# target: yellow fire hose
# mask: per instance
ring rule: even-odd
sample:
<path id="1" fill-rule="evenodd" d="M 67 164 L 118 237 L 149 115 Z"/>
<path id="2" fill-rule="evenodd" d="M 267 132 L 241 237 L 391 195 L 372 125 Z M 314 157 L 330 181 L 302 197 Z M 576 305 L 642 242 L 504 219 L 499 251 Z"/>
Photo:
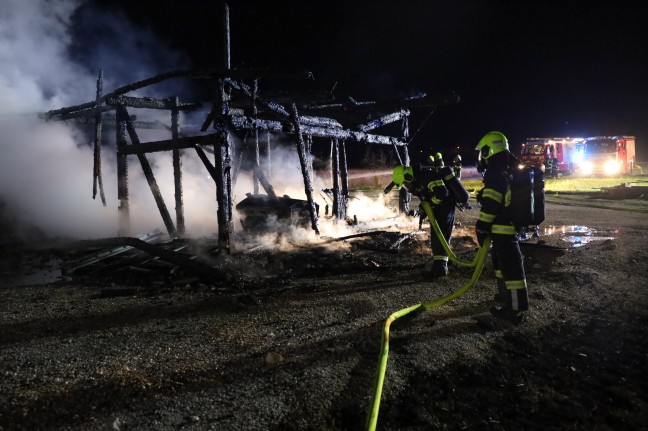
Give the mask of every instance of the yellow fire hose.
<path id="1" fill-rule="evenodd" d="M 422 201 L 422 206 L 429 220 L 430 224 L 434 230 L 444 250 L 449 258 L 454 262 L 461 266 L 468 267 L 474 267 L 477 262 L 477 258 L 471 262 L 467 262 L 462 260 L 458 258 L 450 248 L 442 233 L 434 216 L 432 209 L 428 201 Z"/>
<path id="2" fill-rule="evenodd" d="M 389 340 L 389 330 L 391 323 L 397 319 L 410 313 L 416 310 L 423 311 L 431 310 L 439 307 L 450 301 L 463 295 L 475 285 L 479 278 L 489 251 L 491 242 L 490 238 L 486 238 L 483 246 L 479 249 L 472 265 L 475 269 L 469 282 L 454 292 L 444 297 L 434 301 L 414 305 L 391 314 L 386 320 L 383 328 L 381 346 L 380 358 L 377 374 L 375 380 L 373 397 L 371 404 L 371 409 L 367 417 L 367 431 L 375 431 L 377 423 L 378 415 L 388 356 Z M 428 204 L 427 209 L 423 203 L 431 223 L 436 224 Z M 441 239 L 444 236 L 439 235 Z"/>

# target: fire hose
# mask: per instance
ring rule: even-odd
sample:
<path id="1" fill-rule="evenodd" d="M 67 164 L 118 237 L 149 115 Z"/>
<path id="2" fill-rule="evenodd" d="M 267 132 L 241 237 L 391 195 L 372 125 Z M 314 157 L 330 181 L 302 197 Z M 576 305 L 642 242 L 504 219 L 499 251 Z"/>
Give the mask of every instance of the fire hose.
<path id="1" fill-rule="evenodd" d="M 450 257 L 454 256 L 454 261 L 464 266 L 475 267 L 470 281 L 454 292 L 444 297 L 430 302 L 417 304 L 398 311 L 390 315 L 385 322 L 382 333 L 381 348 L 377 373 L 374 383 L 374 390 L 369 413 L 367 417 L 367 431 L 375 431 L 377 422 L 387 362 L 389 346 L 389 333 L 390 325 L 397 319 L 413 312 L 418 313 L 438 308 L 446 303 L 463 295 L 475 285 L 480 276 L 490 248 L 491 240 L 489 236 L 478 251 L 473 262 L 465 262 L 461 261 L 452 254 L 435 220 L 430 207 L 428 203 L 424 202 L 423 207 L 429 219 L 446 251 Z"/>
<path id="2" fill-rule="evenodd" d="M 427 216 L 429 221 L 437 236 L 443 248 L 450 260 L 461 266 L 473 268 L 476 265 L 477 261 L 476 259 L 471 262 L 464 261 L 457 257 L 455 253 L 451 250 L 434 216 L 430 203 L 426 201 L 422 201 L 422 206 Z"/>

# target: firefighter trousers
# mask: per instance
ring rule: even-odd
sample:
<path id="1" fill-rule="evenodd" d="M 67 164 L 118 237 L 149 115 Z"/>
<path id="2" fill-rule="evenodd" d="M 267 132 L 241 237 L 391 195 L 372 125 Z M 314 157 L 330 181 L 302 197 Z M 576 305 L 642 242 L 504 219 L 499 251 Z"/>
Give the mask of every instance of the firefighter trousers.
<path id="1" fill-rule="evenodd" d="M 432 208 L 435 219 L 448 245 L 450 245 L 451 237 L 454 225 L 455 213 L 455 200 L 448 198 L 439 205 Z M 433 255 L 434 266 L 447 266 L 448 256 L 432 226 L 430 226 L 431 231 L 430 236 L 430 243 Z"/>
<path id="2" fill-rule="evenodd" d="M 518 311 L 524 311 L 528 310 L 528 293 L 523 260 L 517 236 L 513 235 L 506 235 L 492 234 L 492 241 L 491 256 L 497 282 L 499 294 L 505 299 L 506 307 Z"/>

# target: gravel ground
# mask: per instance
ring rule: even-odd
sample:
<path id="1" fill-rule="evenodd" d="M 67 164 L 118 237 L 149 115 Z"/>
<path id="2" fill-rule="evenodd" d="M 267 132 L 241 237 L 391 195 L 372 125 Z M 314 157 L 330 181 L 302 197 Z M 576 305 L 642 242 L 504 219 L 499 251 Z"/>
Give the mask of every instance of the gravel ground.
<path id="1" fill-rule="evenodd" d="M 412 233 L 397 250 L 387 250 L 399 236 L 394 232 L 310 246 L 265 250 L 230 258 L 230 263 L 254 271 L 254 277 L 235 277 L 226 284 L 192 280 L 182 283 L 162 283 L 150 276 L 125 280 L 114 275 L 75 277 L 25 285 L 9 282 L 17 267 L 55 266 L 75 253 L 72 245 L 43 244 L 39 247 L 5 247 L 2 253 L 3 286 L 0 290 L 0 430 L 363 430 L 372 397 L 385 318 L 397 310 L 449 294 L 469 282 L 471 270 L 452 266 L 449 278 L 431 283 L 421 275 L 430 256 L 426 232 L 417 232 L 417 222 L 395 221 L 387 230 Z M 648 224 L 645 213 L 549 203 L 541 237 L 523 244 L 532 309 L 523 323 L 515 326 L 496 321 L 488 315 L 495 284 L 489 261 L 474 289 L 439 309 L 396 321 L 391 328 L 390 348 L 377 430 L 598 430 L 648 430 L 648 380 L 646 376 L 648 320 L 645 289 L 648 272 Z M 453 247 L 466 260 L 475 257 L 472 230 L 478 211 L 459 212 Z M 585 225 L 592 236 L 577 240 L 571 225 Z"/>

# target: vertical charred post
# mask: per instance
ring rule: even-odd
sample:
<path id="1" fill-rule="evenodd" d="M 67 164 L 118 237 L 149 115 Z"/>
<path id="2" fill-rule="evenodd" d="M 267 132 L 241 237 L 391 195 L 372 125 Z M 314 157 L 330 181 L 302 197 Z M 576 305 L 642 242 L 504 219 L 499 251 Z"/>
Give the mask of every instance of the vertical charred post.
<path id="1" fill-rule="evenodd" d="M 340 219 L 341 208 L 341 203 L 339 173 L 340 162 L 339 151 L 339 141 L 336 139 L 332 139 L 331 142 L 332 147 L 331 156 L 332 184 L 333 182 L 333 214 L 336 218 Z"/>
<path id="2" fill-rule="evenodd" d="M 227 3 L 224 3 L 223 23 L 224 25 L 224 64 L 226 70 L 230 70 L 231 66 L 230 36 L 230 24 L 229 7 Z"/>
<path id="3" fill-rule="evenodd" d="M 271 167 L 272 169 L 271 160 L 271 144 L 270 133 L 269 129 L 266 133 L 266 137 L 265 156 L 262 160 L 263 162 L 262 168 L 270 179 L 272 176 Z"/>
<path id="4" fill-rule="evenodd" d="M 349 197 L 348 174 L 347 160 L 346 153 L 346 141 L 343 140 L 340 145 L 340 150 L 339 154 L 340 162 L 340 170 L 341 192 L 341 196 L 343 200 L 340 206 L 341 211 L 339 217 L 341 219 L 346 219 L 347 215 L 347 209 Z"/>
<path id="5" fill-rule="evenodd" d="M 254 135 L 254 162 L 255 166 L 260 166 L 259 134 L 259 131 L 256 125 L 256 123 L 258 112 L 256 102 L 258 91 L 258 79 L 255 79 L 253 87 L 252 104 L 253 109 L 254 127 L 253 131 Z M 259 179 L 255 171 L 253 175 L 253 191 L 255 195 L 259 193 Z"/>
<path id="6" fill-rule="evenodd" d="M 301 130 L 297 108 L 295 102 L 292 105 L 292 119 L 297 140 L 297 148 L 303 176 L 305 189 L 311 220 L 312 229 L 319 235 L 318 222 L 317 213 L 313 196 L 313 189 L 311 180 L 312 176 L 312 163 L 308 163 L 310 159 L 306 152 L 306 145 Z"/>
<path id="7" fill-rule="evenodd" d="M 106 204 L 105 196 L 103 186 L 101 168 L 102 130 L 102 114 L 100 108 L 101 104 L 100 100 L 103 94 L 103 70 L 100 69 L 96 85 L 96 100 L 95 102 L 97 111 L 95 115 L 95 129 L 94 152 L 93 183 L 93 199 L 97 198 L 96 197 L 98 187 L 102 203 L 105 208 Z"/>
<path id="8" fill-rule="evenodd" d="M 144 153 L 136 153 L 140 163 L 144 174 L 150 187 L 168 233 L 171 238 L 177 237 L 177 233 L 174 225 L 164 201 L 147 158 Z M 125 119 L 126 128 L 133 146 L 140 146 L 140 141 L 132 122 L 128 116 L 126 108 L 120 105 L 117 109 Z"/>
<path id="9" fill-rule="evenodd" d="M 220 79 L 219 86 L 219 90 L 217 97 L 216 106 L 220 106 L 220 112 L 214 117 L 214 126 L 217 136 L 214 149 L 215 157 L 216 185 L 216 192 L 218 205 L 217 216 L 219 229 L 218 234 L 219 251 L 230 253 L 230 237 L 233 230 L 232 215 L 232 197 L 231 164 L 229 138 L 225 125 L 225 117 L 229 111 L 229 100 L 225 88 L 224 81 Z"/>
<path id="10" fill-rule="evenodd" d="M 183 202 L 183 187 L 182 180 L 183 176 L 182 167 L 182 150 L 178 149 L 173 149 L 173 156 L 174 183 L 175 193 L 175 206 L 177 230 L 178 235 L 184 235 L 185 231 L 184 209 Z M 175 142 L 179 136 L 179 111 L 178 107 L 179 101 L 178 97 L 174 97 L 170 99 L 172 104 L 171 115 L 171 126 L 172 138 Z"/>
<path id="11" fill-rule="evenodd" d="M 118 236 L 130 236 L 130 230 L 129 190 L 128 179 L 128 159 L 125 151 L 127 146 L 126 129 L 126 115 L 125 110 L 116 110 L 116 134 L 117 156 L 118 195 L 119 206 L 118 207 Z"/>

